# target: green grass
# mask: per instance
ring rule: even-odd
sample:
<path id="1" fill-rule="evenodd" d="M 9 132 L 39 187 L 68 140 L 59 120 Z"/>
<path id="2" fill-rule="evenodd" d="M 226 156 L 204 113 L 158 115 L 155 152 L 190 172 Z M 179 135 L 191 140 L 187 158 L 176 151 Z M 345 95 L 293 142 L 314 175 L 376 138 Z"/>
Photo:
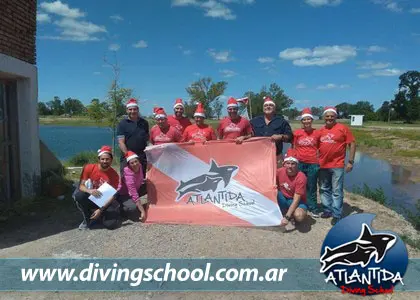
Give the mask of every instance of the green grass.
<path id="1" fill-rule="evenodd" d="M 375 147 L 387 149 L 391 149 L 393 146 L 393 142 L 387 139 L 383 139 L 376 137 L 373 136 L 369 131 L 357 129 L 352 129 L 352 132 L 356 140 L 357 144 L 362 146 L 369 147 Z"/>
<path id="2" fill-rule="evenodd" d="M 420 158 L 420 150 L 398 150 L 395 154 L 398 156 L 414 158 Z"/>
<path id="3" fill-rule="evenodd" d="M 401 138 L 407 139 L 413 141 L 420 141 L 420 130 L 409 130 L 405 131 L 401 130 L 393 130 L 388 134 Z"/>
<path id="4" fill-rule="evenodd" d="M 420 249 L 420 239 L 415 239 L 405 234 L 401 234 L 403 235 L 400 235 L 401 239 L 407 244 L 413 247 L 413 248 Z"/>
<path id="5" fill-rule="evenodd" d="M 366 198 L 370 199 L 383 205 L 385 205 L 387 199 L 383 190 L 382 187 L 374 189 L 370 188 L 367 184 L 364 184 L 363 187 L 353 187 L 352 193 L 357 194 L 358 194 Z"/>
<path id="6" fill-rule="evenodd" d="M 420 122 L 416 122 L 411 124 L 407 124 L 402 121 L 395 121 L 388 123 L 389 122 L 377 121 L 364 121 L 364 126 L 368 127 L 371 126 L 390 127 L 420 127 Z"/>
<path id="7" fill-rule="evenodd" d="M 83 166 L 86 164 L 91 163 L 95 163 L 98 161 L 97 152 L 93 151 L 84 151 L 77 154 L 72 157 L 67 161 L 65 163 L 66 166 Z"/>

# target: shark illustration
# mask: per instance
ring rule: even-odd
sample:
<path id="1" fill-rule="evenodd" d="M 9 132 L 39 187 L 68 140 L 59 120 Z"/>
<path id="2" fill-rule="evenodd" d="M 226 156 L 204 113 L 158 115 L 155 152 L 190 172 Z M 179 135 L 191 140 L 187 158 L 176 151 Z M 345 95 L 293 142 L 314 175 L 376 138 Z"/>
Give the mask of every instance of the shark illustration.
<path id="1" fill-rule="evenodd" d="M 239 168 L 236 166 L 230 166 L 232 165 L 224 166 L 218 166 L 214 160 L 211 160 L 211 165 L 208 173 L 199 176 L 191 179 L 185 182 L 181 180 L 176 190 L 178 192 L 178 196 L 176 200 L 178 202 L 182 197 L 188 193 L 193 192 L 200 192 L 211 191 L 215 192 L 220 182 L 223 181 L 225 189 L 226 188 L 234 174 L 233 173 Z"/>
<path id="2" fill-rule="evenodd" d="M 369 264 L 373 256 L 376 256 L 375 261 L 377 263 L 381 262 L 385 256 L 386 252 L 396 243 L 396 236 L 388 233 L 377 234 L 373 234 L 367 224 L 363 223 L 362 226 L 362 230 L 360 235 L 357 239 L 331 249 L 328 245 L 320 259 L 322 266 L 320 272 L 323 273 L 336 264 L 355 266 L 353 265 L 360 265 L 364 267 Z"/>

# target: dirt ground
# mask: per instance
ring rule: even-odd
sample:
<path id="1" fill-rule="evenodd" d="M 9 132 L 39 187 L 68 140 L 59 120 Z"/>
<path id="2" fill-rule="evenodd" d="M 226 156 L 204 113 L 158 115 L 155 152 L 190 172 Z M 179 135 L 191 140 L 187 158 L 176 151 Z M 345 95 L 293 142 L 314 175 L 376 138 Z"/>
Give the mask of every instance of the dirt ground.
<path id="1" fill-rule="evenodd" d="M 94 257 L 189 258 L 229 258 L 318 258 L 323 240 L 331 227 L 328 220 L 307 218 L 307 222 L 297 227 L 290 226 L 286 231 L 277 227 L 265 228 L 250 228 L 201 226 L 144 224 L 127 222 L 114 232 L 103 229 L 84 231 L 79 231 L 77 227 L 81 220 L 77 211 L 70 210 L 62 215 L 54 215 L 40 224 L 30 224 L 4 234 L 0 244 L 0 258 L 19 257 Z M 99 293 L 59 292 L 12 292 L 0 293 L 0 299 L 162 299 L 308 299 L 356 299 L 357 296 L 344 295 L 338 291 L 329 293 L 303 292 L 288 293 L 278 292 L 263 293 L 259 292 L 246 293 L 232 292 L 172 292 L 168 293 L 152 292 L 103 292 Z M 344 207 L 345 215 L 364 212 L 377 214 L 372 224 L 375 229 L 391 230 L 399 234 L 403 233 L 417 239 L 420 234 L 397 213 L 377 203 L 361 197 L 347 193 Z M 397 293 L 390 295 L 379 295 L 374 299 L 420 299 L 420 292 Z M 410 258 L 420 258 L 420 251 L 407 245 Z"/>

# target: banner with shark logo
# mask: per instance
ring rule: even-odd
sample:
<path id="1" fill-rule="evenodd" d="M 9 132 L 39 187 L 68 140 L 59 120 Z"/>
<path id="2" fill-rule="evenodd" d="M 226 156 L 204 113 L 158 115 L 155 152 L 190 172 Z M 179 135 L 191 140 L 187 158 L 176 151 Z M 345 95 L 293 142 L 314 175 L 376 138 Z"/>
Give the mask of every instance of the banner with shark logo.
<path id="1" fill-rule="evenodd" d="M 148 198 L 151 204 L 146 223 L 193 224 L 233 226 L 275 226 L 280 224 L 282 216 L 277 203 L 275 146 L 269 138 L 252 138 L 239 145 L 232 141 L 211 141 L 204 144 L 171 143 L 147 147 L 146 152 L 148 163 L 152 166 L 148 173 Z"/>

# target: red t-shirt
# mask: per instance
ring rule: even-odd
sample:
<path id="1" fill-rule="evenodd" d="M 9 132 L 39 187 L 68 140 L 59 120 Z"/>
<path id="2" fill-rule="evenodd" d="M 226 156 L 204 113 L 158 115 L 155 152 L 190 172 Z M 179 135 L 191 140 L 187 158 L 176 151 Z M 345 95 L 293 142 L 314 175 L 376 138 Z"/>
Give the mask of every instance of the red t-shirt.
<path id="1" fill-rule="evenodd" d="M 326 128 L 325 126 L 320 129 L 320 137 L 319 156 L 320 168 L 343 168 L 345 159 L 346 151 L 346 146 L 356 140 L 348 127 L 340 123 L 336 123 L 331 129 Z"/>
<path id="2" fill-rule="evenodd" d="M 165 134 L 158 125 L 155 125 L 151 128 L 150 133 L 150 139 L 151 143 L 155 145 L 174 142 L 180 142 L 182 139 L 181 133 L 176 129 L 173 126 L 169 126 L 169 128 Z"/>
<path id="3" fill-rule="evenodd" d="M 86 180 L 90 179 L 92 181 L 93 189 L 98 189 L 102 184 L 106 182 L 116 189 L 118 188 L 119 182 L 119 176 L 117 172 L 111 167 L 109 168 L 105 171 L 100 169 L 100 167 L 96 164 L 87 164 L 84 168 L 81 178 L 82 180 Z"/>
<path id="4" fill-rule="evenodd" d="M 186 128 L 187 127 L 191 125 L 193 125 L 187 117 L 183 117 L 180 119 L 178 119 L 174 116 L 169 116 L 167 117 L 169 125 L 173 126 L 174 127 L 182 134 Z"/>
<path id="5" fill-rule="evenodd" d="M 292 177 L 287 175 L 286 168 L 282 166 L 282 168 L 277 169 L 277 177 L 276 175 L 278 189 L 285 197 L 289 199 L 293 199 L 295 193 L 301 195 L 301 201 L 306 203 L 306 186 L 307 180 L 306 176 L 303 172 L 299 171 L 296 175 Z"/>
<path id="6" fill-rule="evenodd" d="M 217 138 L 214 129 L 210 126 L 206 124 L 200 127 L 195 124 L 191 125 L 186 128 L 183 134 L 183 141 L 186 142 L 191 141 L 200 142 L 212 140 L 216 140 Z"/>
<path id="7" fill-rule="evenodd" d="M 242 117 L 238 117 L 240 118 L 232 122 L 231 118 L 227 117 L 222 120 L 221 120 L 217 130 L 219 135 L 219 138 L 224 139 L 235 139 L 240 136 L 244 136 L 248 135 L 252 133 L 252 129 L 249 121 Z"/>
<path id="8" fill-rule="evenodd" d="M 319 130 L 315 130 L 315 129 L 308 133 L 303 129 L 298 129 L 293 132 L 293 141 L 294 149 L 296 150 L 297 158 L 300 162 L 312 164 L 318 164 L 318 157 L 317 153 L 319 146 L 319 140 L 320 136 L 319 134 Z"/>

